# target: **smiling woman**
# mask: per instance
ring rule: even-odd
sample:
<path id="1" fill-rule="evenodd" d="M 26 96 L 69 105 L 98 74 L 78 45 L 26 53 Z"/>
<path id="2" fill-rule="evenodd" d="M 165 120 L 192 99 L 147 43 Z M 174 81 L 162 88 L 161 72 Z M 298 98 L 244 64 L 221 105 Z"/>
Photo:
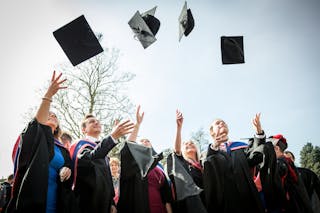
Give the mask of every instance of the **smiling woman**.
<path id="1" fill-rule="evenodd" d="M 175 161 L 178 166 L 168 166 L 168 170 L 169 176 L 174 186 L 175 193 L 176 199 L 173 205 L 173 210 L 177 212 L 197 212 L 201 213 L 206 211 L 204 207 L 204 195 L 202 191 L 203 187 L 203 169 L 199 159 L 199 153 L 198 149 L 195 144 L 191 141 L 187 141 L 181 144 L 181 134 L 183 122 L 184 119 L 182 114 L 178 109 L 176 112 L 176 122 L 177 126 L 176 135 L 174 146 L 174 152 L 168 159 L 169 165 L 173 165 Z M 177 175 L 178 173 L 183 174 L 183 184 L 179 183 L 180 175 Z M 186 191 L 183 195 L 179 196 L 179 191 Z M 177 171 L 180 166 L 181 170 Z M 187 189 L 188 187 L 193 189 Z"/>
<path id="2" fill-rule="evenodd" d="M 15 178 L 13 188 L 13 195 L 8 206 L 7 212 L 33 212 L 31 211 L 52 213 L 59 212 L 71 212 L 69 208 L 73 208 L 74 197 L 71 188 L 71 161 L 69 151 L 60 143 L 59 138 L 61 132 L 58 119 L 54 113 L 49 111 L 52 98 L 60 89 L 64 89 L 62 83 L 66 81 L 60 79 L 62 74 L 58 75 L 54 72 L 48 90 L 43 98 L 35 118 L 31 121 L 19 137 L 17 149 L 14 150 L 15 160 L 14 164 L 18 167 L 15 170 Z"/>
<path id="3" fill-rule="evenodd" d="M 35 1 L 0 1 L 1 33 L 0 45 L 1 71 L 0 97 L 3 102 L 0 106 L 0 110 L 3 114 L 0 129 L 6 134 L 1 144 L 0 155 L 0 177 L 12 173 L 12 165 L 10 161 L 10 153 L 17 134 L 25 125 L 21 120 L 21 114 L 37 104 L 38 98 L 34 90 L 40 87 L 39 82 L 45 82 L 49 75 L 45 70 L 49 70 L 54 65 L 58 67 L 65 62 L 71 64 L 52 34 L 57 28 L 83 14 L 94 31 L 104 34 L 101 45 L 110 49 L 115 47 L 121 51 L 117 73 L 125 70 L 134 73 L 136 77 L 129 86 L 129 95 L 133 103 L 141 104 L 150 115 L 145 120 L 142 135 L 148 135 L 154 146 L 161 150 L 172 146 L 172 141 L 165 139 L 171 137 L 174 126 L 170 112 L 178 107 L 182 109 L 189 122 L 183 127 L 186 137 L 196 128 L 209 126 L 212 113 L 222 116 L 233 130 L 229 138 L 245 137 L 251 134 L 249 128 L 243 124 L 251 113 L 260 111 L 267 115 L 265 121 L 269 128 L 267 132 L 283 132 L 290 141 L 290 150 L 297 154 L 297 164 L 302 144 L 309 141 L 314 145 L 320 146 L 317 127 L 320 119 L 320 88 L 317 83 L 320 78 L 319 66 L 320 42 L 313 42 L 319 40 L 320 0 L 302 1 L 297 0 L 241 1 L 220 1 L 204 0 L 200 2 L 191 0 L 187 2 L 195 21 L 195 27 L 189 35 L 178 42 L 178 18 L 184 2 L 170 0 L 152 1 L 148 0 L 130 1 L 97 0 L 91 1 Z M 156 42 L 145 50 L 134 38 L 128 21 L 137 10 L 142 12 L 154 7 L 156 2 L 158 7 L 156 14 L 161 23 Z M 245 64 L 231 65 L 221 65 L 220 42 L 221 35 L 232 36 L 244 35 Z M 300 120 L 308 121 L 309 127 L 301 130 Z"/>

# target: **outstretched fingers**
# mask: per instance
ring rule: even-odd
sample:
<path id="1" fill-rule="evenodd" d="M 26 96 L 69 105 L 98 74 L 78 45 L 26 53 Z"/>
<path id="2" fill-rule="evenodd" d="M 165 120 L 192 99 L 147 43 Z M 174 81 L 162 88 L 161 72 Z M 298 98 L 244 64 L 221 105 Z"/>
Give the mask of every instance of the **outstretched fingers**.
<path id="1" fill-rule="evenodd" d="M 118 137 L 120 137 L 129 133 L 131 133 L 134 127 L 134 123 L 129 120 L 125 120 L 125 121 L 119 123 L 116 128 L 115 133 Z"/>

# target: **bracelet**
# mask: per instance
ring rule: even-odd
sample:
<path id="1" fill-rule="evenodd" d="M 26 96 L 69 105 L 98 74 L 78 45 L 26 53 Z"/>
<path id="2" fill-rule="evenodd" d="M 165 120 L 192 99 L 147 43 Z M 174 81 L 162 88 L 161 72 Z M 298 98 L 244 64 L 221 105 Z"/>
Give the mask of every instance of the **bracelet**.
<path id="1" fill-rule="evenodd" d="M 52 99 L 47 97 L 42 97 L 42 100 L 52 102 Z"/>

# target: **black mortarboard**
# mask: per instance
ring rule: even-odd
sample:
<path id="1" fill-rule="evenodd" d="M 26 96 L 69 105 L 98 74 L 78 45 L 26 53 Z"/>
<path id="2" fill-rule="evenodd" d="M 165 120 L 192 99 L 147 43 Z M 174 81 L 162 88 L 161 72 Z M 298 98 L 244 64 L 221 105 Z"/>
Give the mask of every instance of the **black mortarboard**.
<path id="1" fill-rule="evenodd" d="M 157 6 L 155 6 L 155 7 L 148 11 L 142 14 L 138 11 L 133 16 L 128 23 L 130 27 L 133 31 L 135 35 L 135 36 L 141 43 L 144 48 L 146 48 L 156 41 L 155 35 L 156 35 L 160 27 L 160 21 L 156 18 L 154 16 Z"/>
<path id="2" fill-rule="evenodd" d="M 243 42 L 243 36 L 236 36 L 230 37 L 222 36 L 221 39 L 221 43 L 222 63 L 225 64 L 233 64 L 244 63 L 244 59 Z"/>
<path id="3" fill-rule="evenodd" d="M 73 65 L 75 66 L 88 59 L 104 51 L 100 44 L 85 18 L 84 15 L 82 15 L 52 33 Z"/>
<path id="4" fill-rule="evenodd" d="M 185 2 L 185 3 L 182 10 L 178 20 L 179 20 L 179 41 L 180 41 L 183 35 L 188 36 L 191 31 L 193 30 L 194 26 L 194 19 L 190 9 L 187 9 L 187 2 Z"/>

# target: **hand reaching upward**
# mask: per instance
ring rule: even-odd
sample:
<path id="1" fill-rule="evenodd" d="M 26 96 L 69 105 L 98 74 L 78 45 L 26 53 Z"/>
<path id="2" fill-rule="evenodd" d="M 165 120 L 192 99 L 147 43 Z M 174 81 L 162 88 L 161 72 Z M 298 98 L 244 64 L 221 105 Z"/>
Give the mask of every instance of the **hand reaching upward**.
<path id="1" fill-rule="evenodd" d="M 252 118 L 252 123 L 255 130 L 256 134 L 262 134 L 263 132 L 261 125 L 260 119 L 261 113 L 257 113 L 253 119 Z"/>
<path id="2" fill-rule="evenodd" d="M 140 104 L 137 108 L 136 115 L 136 124 L 140 125 L 142 122 L 144 117 L 144 113 L 143 111 L 140 115 L 140 107 L 141 109 Z"/>
<path id="3" fill-rule="evenodd" d="M 183 121 L 183 117 L 182 113 L 178 110 L 176 110 L 176 120 L 177 126 L 178 128 L 182 128 Z"/>

